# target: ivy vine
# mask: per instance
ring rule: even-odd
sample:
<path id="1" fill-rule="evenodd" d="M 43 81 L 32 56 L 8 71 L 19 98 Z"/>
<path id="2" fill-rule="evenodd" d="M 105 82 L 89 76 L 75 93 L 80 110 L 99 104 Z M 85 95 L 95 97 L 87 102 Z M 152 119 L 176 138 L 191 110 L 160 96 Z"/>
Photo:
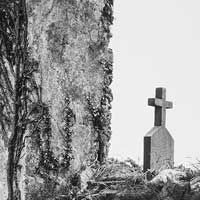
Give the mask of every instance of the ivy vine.
<path id="1" fill-rule="evenodd" d="M 73 111 L 70 107 L 70 98 L 66 96 L 65 101 L 63 112 L 63 117 L 64 125 L 63 130 L 60 131 L 63 137 L 64 141 L 64 151 L 62 157 L 63 155 L 63 161 L 60 165 L 66 169 L 68 169 L 70 165 L 71 160 L 73 159 L 71 143 L 72 141 L 72 133 L 73 135 L 72 126 L 74 125 L 75 121 L 75 115 Z"/>

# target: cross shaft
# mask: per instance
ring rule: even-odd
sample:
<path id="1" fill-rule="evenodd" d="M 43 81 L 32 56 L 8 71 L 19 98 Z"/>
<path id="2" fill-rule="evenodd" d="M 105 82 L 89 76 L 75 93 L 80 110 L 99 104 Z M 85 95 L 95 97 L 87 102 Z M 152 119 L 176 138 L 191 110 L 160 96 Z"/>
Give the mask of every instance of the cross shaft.
<path id="1" fill-rule="evenodd" d="M 173 103 L 168 101 L 166 101 L 166 89 L 164 88 L 156 88 L 156 94 L 155 98 L 149 98 L 148 101 L 148 105 L 151 106 L 155 107 L 155 115 L 154 126 L 165 126 L 166 122 L 166 109 L 169 109 L 173 107 Z"/>

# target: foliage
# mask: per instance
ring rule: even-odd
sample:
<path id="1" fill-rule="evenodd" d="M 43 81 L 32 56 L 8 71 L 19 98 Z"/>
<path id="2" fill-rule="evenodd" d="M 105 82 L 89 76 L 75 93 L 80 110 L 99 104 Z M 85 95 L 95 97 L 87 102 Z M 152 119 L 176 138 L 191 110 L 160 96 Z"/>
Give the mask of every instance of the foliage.
<path id="1" fill-rule="evenodd" d="M 105 0 L 105 5 L 102 12 L 102 17 L 106 19 L 107 19 L 107 20 L 110 24 L 110 26 L 113 22 L 113 18 L 114 20 L 113 15 L 113 9 L 112 8 L 113 4 L 113 0 Z"/>
<path id="2" fill-rule="evenodd" d="M 32 107 L 32 117 L 34 118 L 34 122 L 30 125 L 31 134 L 28 136 L 32 138 L 32 142 L 36 142 L 34 144 L 37 148 L 39 152 L 40 157 L 39 158 L 39 164 L 37 170 L 36 170 L 41 176 L 42 177 L 46 178 L 50 170 L 56 171 L 58 167 L 58 161 L 54 156 L 52 151 L 50 147 L 50 139 L 52 135 L 51 124 L 49 110 L 48 106 L 41 102 L 36 102 Z"/>
<path id="3" fill-rule="evenodd" d="M 70 104 L 70 100 L 67 96 L 67 98 L 65 98 L 65 106 L 63 110 L 63 112 L 64 118 L 63 116 L 64 124 L 63 131 L 61 131 L 61 133 L 63 136 L 64 142 L 64 146 L 63 161 L 61 165 L 65 168 L 68 169 L 70 165 L 70 161 L 73 159 L 72 152 L 72 146 L 71 148 L 72 137 L 71 139 L 73 132 L 71 129 L 71 128 L 74 124 L 75 119 L 75 115 L 69 105 Z"/>
<path id="4" fill-rule="evenodd" d="M 94 129 L 97 134 L 97 138 L 96 141 L 98 144 L 97 160 L 102 164 L 105 160 L 106 156 L 106 149 L 107 151 L 105 144 L 106 146 L 107 142 L 110 138 L 110 128 L 109 123 L 110 121 L 107 114 L 107 109 L 104 105 L 106 99 L 104 95 L 102 98 L 99 106 L 96 106 L 93 99 L 89 96 L 87 98 L 88 105 L 88 109 L 90 113 L 92 116 L 92 122 Z"/>
<path id="5" fill-rule="evenodd" d="M 72 132 L 70 129 L 73 124 L 74 119 L 74 115 L 72 111 L 69 107 L 70 100 L 67 97 L 65 103 L 65 107 L 63 110 L 63 116 L 64 128 L 59 132 L 63 135 L 64 143 L 63 155 L 56 157 L 51 147 L 52 134 L 51 123 L 51 117 L 49 112 L 49 108 L 46 104 L 41 101 L 32 104 L 32 110 L 31 115 L 34 120 L 30 126 L 30 133 L 29 137 L 31 138 L 31 142 L 38 153 L 38 165 L 35 169 L 33 173 L 37 175 L 44 180 L 44 184 L 42 186 L 41 190 L 36 192 L 32 191 L 31 194 L 31 198 L 35 198 L 34 195 L 36 195 L 38 199 L 42 198 L 48 198 L 53 197 L 57 195 L 56 190 L 58 183 L 58 177 L 61 169 L 65 169 L 65 171 L 69 169 L 71 159 L 73 159 L 72 155 L 71 142 L 71 136 Z M 70 193 L 69 191 L 71 187 L 70 179 L 74 184 L 76 179 L 73 177 L 69 177 L 69 183 L 66 182 L 65 191 L 63 194 Z"/>
<path id="6" fill-rule="evenodd" d="M 96 172 L 92 178 L 88 183 L 87 189 L 81 194 L 77 195 L 76 199 L 89 200 L 116 200 L 114 199 L 123 200 L 130 200 L 134 199 L 139 200 L 164 200 L 168 199 L 173 200 L 197 200 L 199 197 L 199 190 L 194 190 L 193 181 L 195 179 L 194 183 L 200 185 L 200 179 L 198 175 L 192 170 L 188 168 L 183 167 L 178 167 L 171 169 L 175 175 L 177 170 L 178 171 L 185 176 L 181 177 L 173 177 L 177 180 L 174 180 L 169 178 L 163 183 L 155 181 L 147 180 L 147 173 L 143 173 L 141 167 L 135 163 L 132 159 L 128 159 L 124 161 L 119 161 L 115 159 L 108 159 L 105 163 L 97 168 Z M 155 179 L 163 178 L 157 176 L 160 176 L 156 174 Z"/>
<path id="7" fill-rule="evenodd" d="M 94 98 L 90 94 L 86 97 L 88 105 L 88 109 L 90 113 L 92 116 L 92 121 L 94 129 L 98 136 L 97 138 L 98 146 L 99 146 L 97 154 L 98 154 L 98 158 L 97 160 L 102 164 L 107 156 L 108 147 L 106 146 L 111 136 L 111 125 L 110 127 L 111 121 L 111 111 L 110 113 L 111 107 L 111 103 L 113 99 L 112 93 L 110 88 L 109 87 L 112 82 L 112 78 L 113 78 L 112 74 L 113 70 L 113 65 L 112 60 L 108 59 L 102 59 L 98 62 L 102 67 L 104 71 L 104 79 L 102 91 L 102 97 L 101 97 L 99 105 L 95 104 L 95 102 Z M 112 51 L 108 53 L 112 55 Z"/>

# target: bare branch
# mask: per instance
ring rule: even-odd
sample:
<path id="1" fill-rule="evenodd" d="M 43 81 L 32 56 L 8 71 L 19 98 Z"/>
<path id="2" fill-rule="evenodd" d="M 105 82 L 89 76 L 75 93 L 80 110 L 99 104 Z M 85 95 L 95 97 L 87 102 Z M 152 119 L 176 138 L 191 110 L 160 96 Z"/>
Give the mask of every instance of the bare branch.
<path id="1" fill-rule="evenodd" d="M 5 104 L 5 106 L 6 104 L 9 109 L 9 111 L 8 112 L 13 114 L 14 112 L 10 104 L 10 102 L 8 98 L 8 96 L 6 92 L 6 90 L 0 81 L 0 89 L 2 92 L 3 96 L 3 100 Z"/>

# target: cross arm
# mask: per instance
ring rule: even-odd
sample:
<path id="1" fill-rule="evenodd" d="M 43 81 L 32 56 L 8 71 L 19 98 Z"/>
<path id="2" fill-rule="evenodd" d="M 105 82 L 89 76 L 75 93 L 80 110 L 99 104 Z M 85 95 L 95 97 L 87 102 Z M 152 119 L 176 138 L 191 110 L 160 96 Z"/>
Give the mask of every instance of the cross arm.
<path id="1" fill-rule="evenodd" d="M 159 107 L 163 107 L 163 106 L 163 100 L 158 98 L 149 98 L 148 101 L 148 105 L 150 106 L 154 106 L 154 107 L 158 106 Z M 164 102 L 165 103 L 165 107 L 168 109 L 173 107 L 173 103 L 168 101 Z"/>
<path id="2" fill-rule="evenodd" d="M 173 108 L 173 103 L 168 101 L 166 101 L 166 108 L 168 109 Z"/>
<path id="3" fill-rule="evenodd" d="M 156 107 L 157 106 L 162 107 L 162 100 L 157 98 L 149 98 L 148 101 L 148 105 L 151 106 Z"/>

